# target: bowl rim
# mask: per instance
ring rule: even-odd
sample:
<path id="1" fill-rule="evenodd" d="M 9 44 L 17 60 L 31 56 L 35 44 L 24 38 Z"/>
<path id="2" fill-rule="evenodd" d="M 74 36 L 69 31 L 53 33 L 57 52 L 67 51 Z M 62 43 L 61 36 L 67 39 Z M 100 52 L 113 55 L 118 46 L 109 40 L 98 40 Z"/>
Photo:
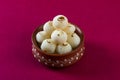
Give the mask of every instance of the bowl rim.
<path id="1" fill-rule="evenodd" d="M 59 56 L 57 57 L 62 56 L 66 56 L 77 52 L 77 50 L 78 52 L 80 48 L 81 49 L 84 45 L 84 34 L 82 30 L 77 26 L 75 24 L 76 30 L 75 31 L 80 38 L 81 39 L 80 43 L 77 48 L 74 49 L 70 52 L 64 54 L 52 53 L 53 54 L 47 53 L 45 52 L 40 49 L 36 40 L 36 35 L 38 32 L 43 30 L 43 25 L 41 25 L 38 27 L 33 31 L 31 39 L 32 39 L 32 45 L 34 45 L 34 46 L 38 51 L 39 52 L 48 56 L 55 56 L 55 57 Z"/>

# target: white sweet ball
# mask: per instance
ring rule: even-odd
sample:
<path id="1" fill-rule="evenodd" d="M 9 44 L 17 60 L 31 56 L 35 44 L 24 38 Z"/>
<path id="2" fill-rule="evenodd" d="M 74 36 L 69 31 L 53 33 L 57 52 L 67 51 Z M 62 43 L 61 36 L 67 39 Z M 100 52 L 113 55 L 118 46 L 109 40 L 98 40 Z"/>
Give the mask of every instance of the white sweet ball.
<path id="1" fill-rule="evenodd" d="M 68 21 L 67 17 L 66 17 L 63 15 L 58 15 L 54 17 L 53 20 L 53 26 L 56 28 L 63 29 L 68 25 Z"/>
<path id="2" fill-rule="evenodd" d="M 47 39 L 43 41 L 41 45 L 41 50 L 47 53 L 54 53 L 56 48 L 56 45 L 52 39 Z"/>
<path id="3" fill-rule="evenodd" d="M 56 52 L 60 54 L 62 54 L 67 53 L 72 51 L 72 49 L 71 45 L 67 42 L 66 42 L 62 44 L 59 44 L 56 49 Z"/>
<path id="4" fill-rule="evenodd" d="M 50 34 L 54 31 L 54 28 L 52 24 L 52 21 L 50 21 L 46 22 L 43 26 L 43 30 Z"/>
<path id="5" fill-rule="evenodd" d="M 73 47 L 71 48 L 76 48 L 80 43 L 81 40 L 79 36 L 75 33 L 68 35 L 68 40 L 67 38 L 68 43 Z"/>
<path id="6" fill-rule="evenodd" d="M 36 40 L 38 43 L 42 43 L 42 41 L 50 37 L 50 35 L 49 37 L 45 31 L 41 31 L 37 33 L 36 36 Z"/>
<path id="7" fill-rule="evenodd" d="M 54 33 L 51 34 L 51 39 L 53 39 L 57 44 L 61 44 L 67 41 L 67 35 L 64 31 L 60 30 L 56 30 L 52 32 Z"/>
<path id="8" fill-rule="evenodd" d="M 71 34 L 75 32 L 76 28 L 74 25 L 69 23 L 67 27 L 66 25 L 66 28 L 64 30 L 67 34 Z"/>

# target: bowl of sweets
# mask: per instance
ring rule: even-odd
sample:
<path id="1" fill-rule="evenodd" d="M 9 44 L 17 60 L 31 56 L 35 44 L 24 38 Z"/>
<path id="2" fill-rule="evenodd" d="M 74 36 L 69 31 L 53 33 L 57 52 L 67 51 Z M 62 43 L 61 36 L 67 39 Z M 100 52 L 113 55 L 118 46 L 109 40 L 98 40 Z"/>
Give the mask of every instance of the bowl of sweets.
<path id="1" fill-rule="evenodd" d="M 41 63 L 48 66 L 53 67 L 64 67 L 69 66 L 75 63 L 80 60 L 84 53 L 85 48 L 84 45 L 84 35 L 81 29 L 77 26 L 69 22 L 67 17 L 63 15 L 58 15 L 54 17 L 52 21 L 48 21 L 42 25 L 41 25 L 35 29 L 32 35 L 32 53 L 35 58 Z"/>

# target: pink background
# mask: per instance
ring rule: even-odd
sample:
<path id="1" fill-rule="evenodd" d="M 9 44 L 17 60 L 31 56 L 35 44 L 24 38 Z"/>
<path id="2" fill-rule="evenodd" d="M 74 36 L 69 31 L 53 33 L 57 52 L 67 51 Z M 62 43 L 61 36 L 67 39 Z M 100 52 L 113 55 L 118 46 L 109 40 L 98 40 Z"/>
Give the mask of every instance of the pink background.
<path id="1" fill-rule="evenodd" d="M 0 38 L 1 36 L 0 43 L 0 80 L 120 80 L 120 1 L 118 0 L 0 0 Z M 81 27 L 81 28 L 84 32 L 85 36 L 85 45 L 86 49 L 84 57 L 77 63 L 74 65 L 70 67 L 61 69 L 53 69 L 46 67 L 42 65 L 34 59 L 32 54 L 31 51 L 31 35 L 32 33 L 35 28 L 49 20 L 53 20 L 51 19 L 58 14 L 62 14 L 68 17 L 69 21 Z"/>

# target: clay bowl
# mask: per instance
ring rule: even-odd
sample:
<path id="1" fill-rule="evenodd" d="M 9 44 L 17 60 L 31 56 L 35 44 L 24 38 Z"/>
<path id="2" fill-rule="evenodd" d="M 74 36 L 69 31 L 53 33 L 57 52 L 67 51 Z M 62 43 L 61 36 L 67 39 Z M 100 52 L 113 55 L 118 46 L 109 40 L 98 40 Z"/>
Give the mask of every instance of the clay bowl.
<path id="1" fill-rule="evenodd" d="M 32 52 L 34 56 L 39 62 L 48 66 L 55 67 L 64 67 L 69 66 L 75 63 L 80 60 L 84 53 L 84 48 L 85 50 L 84 43 L 84 36 L 82 31 L 76 26 L 76 31 L 75 31 L 81 39 L 81 41 L 77 48 L 76 48 L 72 51 L 68 53 L 64 54 L 60 54 L 56 53 L 52 54 L 43 52 L 41 49 L 40 49 L 35 37 L 36 37 L 36 35 L 38 32 L 43 30 L 43 26 L 41 26 L 36 29 L 35 30 L 32 35 Z"/>

